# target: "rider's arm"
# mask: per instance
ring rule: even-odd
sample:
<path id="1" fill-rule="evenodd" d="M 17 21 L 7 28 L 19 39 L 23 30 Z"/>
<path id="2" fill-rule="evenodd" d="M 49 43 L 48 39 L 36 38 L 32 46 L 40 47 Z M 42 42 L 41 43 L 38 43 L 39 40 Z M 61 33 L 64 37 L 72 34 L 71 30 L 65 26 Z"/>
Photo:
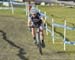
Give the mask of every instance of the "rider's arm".
<path id="1" fill-rule="evenodd" d="M 41 19 L 44 24 L 46 23 L 46 21 L 44 16 L 42 16 Z"/>
<path id="2" fill-rule="evenodd" d="M 45 16 L 38 12 L 39 16 L 44 24 L 46 23 L 46 21 Z"/>
<path id="3" fill-rule="evenodd" d="M 28 21 L 28 27 L 31 26 L 31 18 L 29 16 Z"/>

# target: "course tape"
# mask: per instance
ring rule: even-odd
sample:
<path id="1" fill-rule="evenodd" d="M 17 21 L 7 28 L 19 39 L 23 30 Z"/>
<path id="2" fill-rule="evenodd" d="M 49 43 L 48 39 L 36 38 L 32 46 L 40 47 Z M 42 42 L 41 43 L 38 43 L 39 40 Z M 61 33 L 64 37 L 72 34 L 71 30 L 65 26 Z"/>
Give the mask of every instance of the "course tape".
<path id="1" fill-rule="evenodd" d="M 54 26 L 57 27 L 65 28 L 65 26 L 62 24 L 53 23 Z M 66 26 L 67 31 L 68 30 L 75 30 L 75 27 L 72 27 Z"/>

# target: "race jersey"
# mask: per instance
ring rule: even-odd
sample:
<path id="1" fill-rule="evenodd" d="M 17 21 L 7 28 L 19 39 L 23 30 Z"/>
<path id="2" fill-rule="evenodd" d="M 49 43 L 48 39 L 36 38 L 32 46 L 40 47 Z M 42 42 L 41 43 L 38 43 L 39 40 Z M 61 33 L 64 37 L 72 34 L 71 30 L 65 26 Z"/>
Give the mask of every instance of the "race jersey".
<path id="1" fill-rule="evenodd" d="M 28 19 L 32 21 L 32 25 L 39 26 L 43 23 L 42 22 L 41 16 L 38 15 L 34 17 L 30 16 L 29 18 L 31 19 Z"/>
<path id="2" fill-rule="evenodd" d="M 42 21 L 41 18 L 41 17 L 38 13 L 35 17 L 32 17 L 30 14 L 30 20 L 35 23 L 40 22 L 38 21 Z"/>
<path id="3" fill-rule="evenodd" d="M 40 17 L 36 16 L 37 17 L 31 17 L 32 22 L 37 23 L 37 22 L 41 21 Z"/>

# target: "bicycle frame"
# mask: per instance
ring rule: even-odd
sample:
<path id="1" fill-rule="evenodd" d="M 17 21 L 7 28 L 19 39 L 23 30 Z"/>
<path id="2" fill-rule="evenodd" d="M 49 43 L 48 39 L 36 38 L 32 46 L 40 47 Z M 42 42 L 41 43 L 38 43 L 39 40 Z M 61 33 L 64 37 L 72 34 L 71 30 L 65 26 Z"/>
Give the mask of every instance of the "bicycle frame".
<path id="1" fill-rule="evenodd" d="M 40 29 L 39 28 L 35 28 L 36 32 L 36 37 L 37 45 L 39 49 L 40 54 L 42 55 L 42 45 L 41 47 L 42 43 L 42 42 L 40 38 Z"/>
<path id="2" fill-rule="evenodd" d="M 40 29 L 39 28 L 35 28 L 36 32 L 36 36 L 37 44 L 40 42 Z M 36 29 L 37 29 L 37 30 L 36 31 Z"/>

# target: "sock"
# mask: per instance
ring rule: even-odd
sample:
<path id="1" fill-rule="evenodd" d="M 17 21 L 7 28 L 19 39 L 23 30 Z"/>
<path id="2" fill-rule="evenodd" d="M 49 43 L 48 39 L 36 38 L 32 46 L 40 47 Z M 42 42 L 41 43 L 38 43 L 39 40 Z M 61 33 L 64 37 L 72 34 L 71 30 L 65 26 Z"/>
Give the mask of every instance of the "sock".
<path id="1" fill-rule="evenodd" d="M 44 43 L 44 40 L 42 40 L 42 43 Z"/>
<path id="2" fill-rule="evenodd" d="M 43 38 L 42 41 L 44 41 Z"/>

